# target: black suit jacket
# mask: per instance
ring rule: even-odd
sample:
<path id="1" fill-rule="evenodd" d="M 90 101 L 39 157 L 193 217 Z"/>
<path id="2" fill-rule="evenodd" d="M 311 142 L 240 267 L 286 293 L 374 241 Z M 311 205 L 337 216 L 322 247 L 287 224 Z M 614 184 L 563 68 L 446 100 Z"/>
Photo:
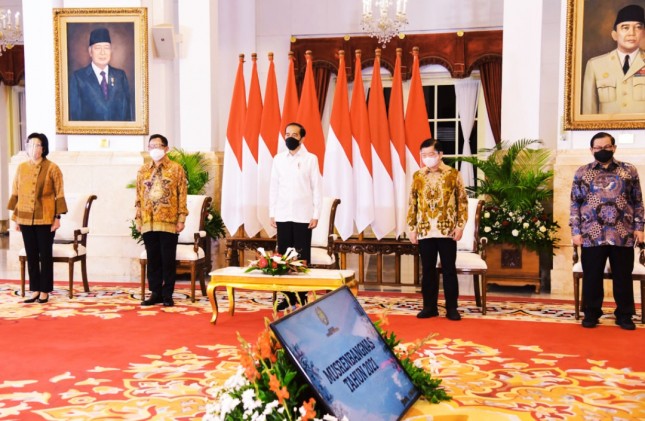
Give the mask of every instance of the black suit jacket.
<path id="1" fill-rule="evenodd" d="M 108 76 L 108 98 L 105 99 L 103 92 L 91 65 L 85 67 L 74 72 L 69 81 L 69 121 L 134 121 L 134 114 L 128 81 L 124 71 L 110 66 Z"/>

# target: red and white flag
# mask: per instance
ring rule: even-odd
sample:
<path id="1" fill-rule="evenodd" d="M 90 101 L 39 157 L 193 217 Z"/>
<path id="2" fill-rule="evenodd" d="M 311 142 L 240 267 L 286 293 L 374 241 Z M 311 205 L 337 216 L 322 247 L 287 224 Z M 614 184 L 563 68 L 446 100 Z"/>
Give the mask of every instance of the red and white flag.
<path id="1" fill-rule="evenodd" d="M 353 145 L 353 167 L 354 187 L 356 204 L 354 218 L 357 230 L 360 234 L 374 221 L 374 207 L 372 173 L 372 156 L 369 120 L 361 71 L 361 51 L 356 49 L 356 61 L 354 83 L 350 111 Z"/>
<path id="2" fill-rule="evenodd" d="M 392 170 L 392 155 L 389 128 L 382 83 L 380 72 L 380 63 L 381 49 L 377 49 L 373 69 L 368 107 L 368 111 L 372 148 L 372 163 L 374 218 L 371 224 L 374 233 L 379 240 L 395 229 L 396 225 L 395 221 L 394 188 Z"/>
<path id="3" fill-rule="evenodd" d="M 348 181 L 353 179 L 352 164 L 352 136 L 349 105 L 349 100 L 344 51 L 340 50 L 339 55 L 339 67 L 330 120 L 330 126 L 326 145 L 323 184 L 323 191 L 325 196 L 338 198 L 342 201 L 337 209 L 335 219 L 335 226 L 340 236 L 344 240 L 348 239 L 354 232 L 354 194 L 353 183 Z"/>
<path id="4" fill-rule="evenodd" d="M 242 212 L 243 204 L 241 195 L 242 187 L 242 156 L 244 127 L 246 112 L 246 95 L 243 68 L 244 55 L 240 54 L 237 72 L 233 92 L 227 128 L 227 137 L 225 145 L 223 168 L 221 214 L 224 224 L 231 235 L 235 235 L 237 231 L 244 221 Z"/>
<path id="5" fill-rule="evenodd" d="M 392 169 L 394 186 L 395 198 L 396 228 L 395 232 L 398 238 L 405 232 L 407 223 L 408 198 L 406 194 L 408 187 L 405 176 L 406 166 L 406 153 L 404 112 L 402 86 L 401 61 L 402 48 L 397 48 L 396 53 L 396 59 L 389 102 L 388 115 L 389 126 L 392 145 Z"/>
<path id="6" fill-rule="evenodd" d="M 306 136 L 303 144 L 307 151 L 317 156 L 320 174 L 323 175 L 325 143 L 315 86 L 312 61 L 311 51 L 307 50 L 306 54 L 307 64 L 296 121 L 304 127 L 306 131 Z"/>
<path id="7" fill-rule="evenodd" d="M 420 168 L 420 146 L 423 141 L 431 137 L 431 133 L 429 125 L 419 66 L 419 51 L 418 47 L 413 47 L 413 63 L 408 102 L 406 111 L 405 124 L 405 131 L 407 151 L 406 164 L 407 164 L 406 175 L 408 190 L 411 182 L 413 173 Z"/>
<path id="8" fill-rule="evenodd" d="M 294 61 L 294 53 L 289 51 L 289 62 L 286 86 L 282 112 L 282 116 L 280 126 L 280 136 L 278 144 L 278 153 L 282 152 L 287 150 L 284 140 L 284 134 L 288 123 L 296 122 L 297 114 L 298 114 L 299 102 L 295 78 Z"/>
<path id="9" fill-rule="evenodd" d="M 276 234 L 276 230 L 271 224 L 269 213 L 269 201 L 270 179 L 273 162 L 273 158 L 277 152 L 280 135 L 280 125 L 281 121 L 275 69 L 273 58 L 273 53 L 269 53 L 269 67 L 265 90 L 265 100 L 262 112 L 260 131 L 260 141 L 258 147 L 258 218 L 265 232 L 271 237 Z"/>
<path id="10" fill-rule="evenodd" d="M 260 231 L 261 225 L 258 216 L 258 144 L 262 112 L 262 102 L 261 93 L 257 68 L 257 55 L 253 52 L 252 57 L 253 64 L 245 125 L 243 153 L 243 187 L 241 192 L 243 199 L 244 229 L 248 237 L 253 237 Z"/>

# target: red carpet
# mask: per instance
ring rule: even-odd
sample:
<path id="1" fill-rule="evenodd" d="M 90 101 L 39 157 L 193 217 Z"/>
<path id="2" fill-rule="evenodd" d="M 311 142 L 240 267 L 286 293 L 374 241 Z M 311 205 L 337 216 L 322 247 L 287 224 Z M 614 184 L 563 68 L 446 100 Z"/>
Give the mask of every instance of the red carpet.
<path id="1" fill-rule="evenodd" d="M 249 340 L 254 340 L 270 313 L 270 293 L 238 292 L 235 317 L 228 316 L 224 293 L 217 293 L 221 312 L 216 326 L 209 324 L 210 306 L 204 298 L 191 305 L 186 290 L 177 291 L 175 308 L 140 307 L 136 286 L 92 286 L 93 292 L 68 300 L 65 290 L 57 290 L 47 305 L 23 304 L 15 283 L 0 283 L 0 357 L 3 362 L 0 377 L 0 420 L 70 419 L 189 420 L 202 418 L 209 396 L 209 389 L 230 375 L 237 364 L 237 331 Z M 426 414 L 443 415 L 467 415 L 472 419 L 503 419 L 502 414 L 521 419 L 607 419 L 608 412 L 616 419 L 645 419 L 645 364 L 638 354 L 645 344 L 644 328 L 639 324 L 635 332 L 624 331 L 615 326 L 611 317 L 605 317 L 597 329 L 582 329 L 571 317 L 572 303 L 547 302 L 491 301 L 488 316 L 482 316 L 471 301 L 461 300 L 462 322 L 451 322 L 443 317 L 421 320 L 411 317 L 418 310 L 419 298 L 413 295 L 367 293 L 358 295 L 363 307 L 374 317 L 389 308 L 390 328 L 406 343 L 431 333 L 437 334 L 426 348 L 434 353 L 444 385 L 455 399 L 450 404 L 432 405 L 421 402 L 410 411 L 409 418 Z M 423 364 L 432 364 L 430 357 Z"/>

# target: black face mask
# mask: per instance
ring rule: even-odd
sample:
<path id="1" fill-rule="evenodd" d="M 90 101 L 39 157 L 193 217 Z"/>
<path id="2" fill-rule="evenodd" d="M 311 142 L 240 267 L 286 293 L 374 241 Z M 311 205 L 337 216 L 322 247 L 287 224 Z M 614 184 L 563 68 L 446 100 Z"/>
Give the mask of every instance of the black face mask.
<path id="1" fill-rule="evenodd" d="M 613 155 L 613 151 L 605 150 L 604 149 L 597 152 L 594 152 L 594 158 L 599 162 L 604 163 L 608 162 L 612 159 Z"/>
<path id="2" fill-rule="evenodd" d="M 288 149 L 292 151 L 296 149 L 300 145 L 300 141 L 299 140 L 292 137 L 287 137 L 285 140 L 286 145 Z"/>

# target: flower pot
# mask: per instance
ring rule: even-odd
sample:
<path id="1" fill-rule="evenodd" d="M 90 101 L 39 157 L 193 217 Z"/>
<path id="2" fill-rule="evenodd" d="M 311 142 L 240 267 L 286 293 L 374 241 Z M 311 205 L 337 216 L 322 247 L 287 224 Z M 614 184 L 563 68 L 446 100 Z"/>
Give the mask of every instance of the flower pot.
<path id="1" fill-rule="evenodd" d="M 530 285 L 535 287 L 535 292 L 539 294 L 541 285 L 540 272 L 540 263 L 539 254 L 535 251 L 517 245 L 502 243 L 504 244 L 489 244 L 486 248 L 486 261 L 488 268 L 486 275 L 484 289 L 489 284 L 509 286 L 521 286 Z"/>

